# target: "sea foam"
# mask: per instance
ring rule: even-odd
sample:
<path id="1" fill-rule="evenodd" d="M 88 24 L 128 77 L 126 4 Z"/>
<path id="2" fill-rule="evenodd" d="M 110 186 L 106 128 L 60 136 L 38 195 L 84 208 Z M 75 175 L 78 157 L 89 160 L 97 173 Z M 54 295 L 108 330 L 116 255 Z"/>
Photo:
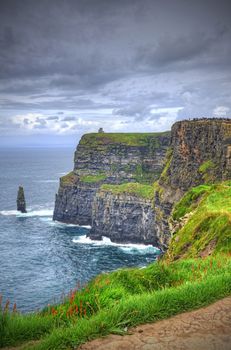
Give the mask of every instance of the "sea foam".
<path id="1" fill-rule="evenodd" d="M 6 210 L 0 211 L 0 214 L 6 216 L 26 217 L 49 217 L 53 215 L 53 211 L 52 209 L 48 209 L 32 210 L 29 209 L 27 213 L 22 213 L 16 210 Z"/>
<path id="2" fill-rule="evenodd" d="M 158 253 L 159 249 L 151 245 L 137 244 L 130 243 L 126 244 L 112 242 L 109 237 L 102 237 L 102 240 L 93 240 L 86 236 L 87 235 L 81 235 L 83 236 L 75 237 L 72 239 L 73 243 L 82 244 L 89 244 L 95 246 L 101 246 L 103 247 L 108 246 L 112 246 L 117 247 L 126 253 L 131 254 L 137 253 L 141 254 L 154 253 Z"/>

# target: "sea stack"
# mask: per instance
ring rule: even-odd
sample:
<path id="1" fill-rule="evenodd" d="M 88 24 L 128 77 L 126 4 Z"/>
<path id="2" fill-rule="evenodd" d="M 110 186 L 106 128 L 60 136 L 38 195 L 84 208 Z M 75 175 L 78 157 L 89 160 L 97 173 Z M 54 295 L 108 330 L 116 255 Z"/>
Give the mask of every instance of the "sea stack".
<path id="1" fill-rule="evenodd" d="M 24 213 L 28 212 L 26 210 L 26 204 L 24 192 L 24 188 L 21 186 L 19 186 L 17 197 L 17 210 L 23 213 Z"/>

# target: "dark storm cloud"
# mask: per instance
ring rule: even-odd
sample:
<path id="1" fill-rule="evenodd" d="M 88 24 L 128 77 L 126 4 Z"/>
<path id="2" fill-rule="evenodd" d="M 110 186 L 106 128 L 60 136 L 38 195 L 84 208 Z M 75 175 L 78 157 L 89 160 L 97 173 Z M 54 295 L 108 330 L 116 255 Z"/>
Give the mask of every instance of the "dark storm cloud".
<path id="1" fill-rule="evenodd" d="M 221 52 L 217 52 L 215 56 L 211 57 L 214 48 L 216 51 L 224 38 L 224 45 L 226 45 L 230 36 L 230 30 L 226 27 L 211 33 L 196 32 L 186 37 L 184 33 L 178 37 L 165 36 L 153 47 L 145 47 L 140 49 L 136 59 L 138 64 L 143 64 L 146 69 L 150 69 L 152 67 L 161 70 L 167 69 L 168 65 L 175 65 L 175 70 L 182 69 L 182 63 L 186 63 L 188 67 L 199 66 L 204 62 L 208 64 L 208 59 L 211 63 L 211 58 L 213 59 L 213 65 L 217 64 L 222 58 L 222 61 L 226 60 L 231 67 L 231 62 L 226 55 L 228 53 Z M 229 50 L 231 52 L 230 47 Z"/>
<path id="2" fill-rule="evenodd" d="M 148 67 L 154 64 L 156 68 L 172 62 L 188 60 L 207 51 L 212 44 L 220 39 L 219 35 L 224 27 L 228 31 L 229 16 L 225 10 L 229 10 L 228 1 L 208 1 L 201 5 L 199 1 L 192 5 L 186 6 L 184 1 L 93 1 L 75 1 L 71 0 L 63 1 L 30 1 L 2 0 L 0 6 L 1 14 L 0 35 L 1 61 L 1 77 L 8 78 L 33 78 L 46 76 L 50 82 L 51 86 L 77 88 L 99 85 L 136 71 L 141 63 Z M 188 24 L 188 28 L 183 28 L 176 22 L 172 29 L 172 23 L 171 10 L 176 21 L 181 21 L 181 16 L 186 16 L 190 14 L 190 9 L 192 17 Z M 201 22 L 192 16 L 202 10 Z M 208 14 L 202 11 L 208 10 Z M 142 21 L 146 19 L 146 23 Z"/>
<path id="3" fill-rule="evenodd" d="M 0 105 L 2 111 L 12 111 L 15 115 L 30 112 L 44 113 L 48 121 L 74 122 L 74 117 L 67 111 L 76 111 L 76 115 L 83 115 L 88 119 L 97 111 L 109 119 L 113 113 L 113 121 L 119 120 L 127 124 L 126 117 L 136 121 L 155 120 L 158 115 L 158 108 L 180 108 L 176 119 L 191 113 L 198 115 L 206 110 L 209 115 L 218 107 L 231 109 L 230 89 L 231 61 L 231 29 L 230 25 L 231 5 L 230 0 L 206 0 L 202 1 L 168 0 L 31 0 L 0 0 Z M 47 125 L 37 121 L 37 128 L 43 128 Z M 64 118 L 55 117 L 64 114 Z M 152 113 L 156 107 L 156 114 Z"/>

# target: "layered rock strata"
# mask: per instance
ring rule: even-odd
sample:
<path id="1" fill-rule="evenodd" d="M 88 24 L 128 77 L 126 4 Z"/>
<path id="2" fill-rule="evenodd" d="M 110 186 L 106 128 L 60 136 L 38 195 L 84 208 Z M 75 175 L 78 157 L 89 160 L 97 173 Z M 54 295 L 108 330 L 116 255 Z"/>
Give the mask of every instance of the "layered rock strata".
<path id="1" fill-rule="evenodd" d="M 93 204 L 92 223 L 92 228 L 89 234 L 91 239 L 100 239 L 104 236 L 109 237 L 113 242 L 134 243 L 141 243 L 157 245 L 157 242 L 155 232 L 155 213 L 153 207 L 153 192 L 151 198 L 145 198 L 135 193 L 113 193 L 113 185 L 111 190 L 105 189 L 104 186 L 98 190 L 94 198 Z M 149 186 L 152 192 L 152 187 Z"/>
<path id="2" fill-rule="evenodd" d="M 178 122 L 173 125 L 171 133 L 171 144 L 166 155 L 165 166 L 158 182 L 156 182 L 153 191 L 154 198 L 152 202 L 152 207 L 153 216 L 150 221 L 150 225 L 152 233 L 148 236 L 163 250 L 167 249 L 171 236 L 171 224 L 169 220 L 171 216 L 171 212 L 174 204 L 178 202 L 185 192 L 190 188 L 197 185 L 210 182 L 211 183 L 231 178 L 231 120 L 217 119 L 200 119 L 198 120 Z M 129 199 L 129 194 L 124 194 L 123 198 L 124 208 L 122 202 L 116 195 L 103 193 L 100 189 L 94 200 L 93 225 L 90 233 L 90 237 L 99 237 L 105 235 L 116 241 L 123 241 L 124 237 L 120 231 L 118 221 L 120 221 L 120 228 L 123 228 L 123 222 L 134 216 L 134 212 L 124 215 L 126 204 Z M 134 236 L 139 232 L 137 223 L 134 219 Z M 108 195 L 112 204 L 108 205 Z M 127 229 L 123 231 L 128 237 Z M 113 210 L 118 207 L 121 210 Z M 108 211 L 103 210 L 108 207 Z M 116 219 L 117 215 L 121 219 Z M 145 238 L 144 242 L 149 242 Z"/>
<path id="3" fill-rule="evenodd" d="M 74 170 L 70 173 L 60 179 L 60 185 L 56 198 L 53 219 L 64 222 L 82 225 L 92 225 L 92 205 L 95 194 L 97 190 L 103 183 L 112 184 L 118 184 L 126 182 L 136 182 L 151 183 L 158 179 L 163 169 L 165 157 L 170 141 L 170 132 L 164 133 L 130 134 L 122 133 L 124 134 L 103 133 L 87 134 L 82 137 L 76 150 L 74 160 Z"/>
<path id="4" fill-rule="evenodd" d="M 179 189 L 185 191 L 194 186 L 207 182 L 211 182 L 224 180 L 230 178 L 231 174 L 231 119 L 198 119 L 200 120 L 184 121 L 178 122 L 173 125 L 171 133 L 171 139 L 172 155 L 170 160 L 169 167 L 166 172 L 166 177 L 162 183 L 166 183 L 175 189 Z"/>
<path id="5" fill-rule="evenodd" d="M 165 167 L 160 177 L 155 195 L 155 211 L 159 213 L 156 217 L 156 229 L 162 237 L 170 237 L 171 227 L 169 220 L 172 208 L 179 201 L 186 191 L 195 186 L 206 183 L 213 183 L 231 178 L 231 119 L 202 119 L 181 121 L 174 124 L 171 131 L 171 146 L 167 155 Z"/>

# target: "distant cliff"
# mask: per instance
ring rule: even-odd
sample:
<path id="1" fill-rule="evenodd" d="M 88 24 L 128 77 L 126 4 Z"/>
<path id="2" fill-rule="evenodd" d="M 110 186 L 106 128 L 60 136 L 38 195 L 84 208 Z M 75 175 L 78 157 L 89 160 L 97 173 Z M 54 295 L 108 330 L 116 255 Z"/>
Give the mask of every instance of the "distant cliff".
<path id="1" fill-rule="evenodd" d="M 163 169 L 166 153 L 170 143 L 170 132 L 164 133 L 124 133 L 120 134 L 106 133 L 99 133 L 87 134 L 82 137 L 76 150 L 74 160 L 74 170 L 70 173 L 60 179 L 60 187 L 55 201 L 54 220 L 82 225 L 92 225 L 92 205 L 95 194 L 98 188 L 103 184 L 118 184 L 130 182 L 136 182 L 148 184 L 158 179 Z"/>

